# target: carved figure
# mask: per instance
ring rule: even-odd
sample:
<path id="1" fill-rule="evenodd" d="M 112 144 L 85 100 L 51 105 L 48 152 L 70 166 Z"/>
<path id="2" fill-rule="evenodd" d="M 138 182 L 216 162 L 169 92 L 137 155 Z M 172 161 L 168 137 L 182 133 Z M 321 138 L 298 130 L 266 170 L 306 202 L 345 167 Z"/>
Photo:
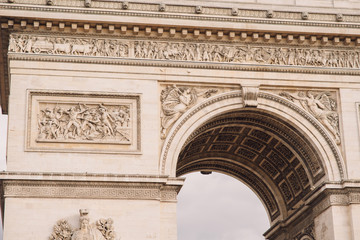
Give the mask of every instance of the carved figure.
<path id="1" fill-rule="evenodd" d="M 309 112 L 325 126 L 333 135 L 337 144 L 340 144 L 340 135 L 338 127 L 339 125 L 338 115 L 336 111 L 336 101 L 330 98 L 329 99 L 330 93 L 324 92 L 319 93 L 314 96 L 312 92 L 308 91 L 306 95 L 304 92 L 298 92 L 298 96 L 285 92 L 280 93 L 280 95 L 285 97 L 292 101 L 298 100 L 303 108 Z"/>
<path id="2" fill-rule="evenodd" d="M 80 228 L 74 231 L 66 220 L 62 220 L 58 221 L 54 227 L 53 232 L 49 238 L 49 240 L 115 240 L 116 236 L 112 225 L 114 220 L 110 219 L 102 219 L 98 220 L 95 224 L 90 224 L 88 213 L 87 209 L 79 209 L 80 215 Z"/>
<path id="3" fill-rule="evenodd" d="M 18 47 L 17 45 L 18 41 L 17 37 L 13 36 L 9 38 L 9 46 L 8 51 L 11 52 L 18 52 Z"/>
<path id="4" fill-rule="evenodd" d="M 185 87 L 179 87 L 179 88 L 175 85 L 169 86 L 161 92 L 161 101 L 162 105 L 161 124 L 162 129 L 161 132 L 161 137 L 163 140 L 166 136 L 166 131 L 185 111 L 197 102 L 198 97 L 203 96 L 207 98 L 211 96 L 212 93 L 216 93 L 218 91 L 215 89 L 211 89 L 199 92 L 195 88 Z"/>
<path id="5" fill-rule="evenodd" d="M 66 110 L 58 104 L 54 107 L 49 107 L 41 108 L 38 117 L 38 141 L 51 140 L 87 140 L 91 141 L 95 140 L 102 141 L 131 142 L 131 119 L 129 106 L 125 105 L 105 106 L 101 104 L 93 106 L 78 103 L 77 105 L 72 105 Z"/>
<path id="6" fill-rule="evenodd" d="M 79 120 L 78 119 L 80 114 L 87 110 L 85 110 L 83 111 L 79 109 L 78 111 L 75 107 L 71 107 L 69 110 L 64 112 L 66 114 L 69 116 L 69 120 L 65 128 L 65 130 L 64 134 L 65 138 L 66 138 L 70 137 L 68 136 L 69 130 L 73 127 L 72 135 L 71 138 L 75 138 L 77 136 L 81 135 L 81 124 Z M 80 105 L 79 106 L 80 108 Z"/>
<path id="7" fill-rule="evenodd" d="M 86 38 L 66 38 L 52 37 L 34 36 L 30 34 L 11 34 L 9 41 L 9 52 L 23 53 L 38 53 L 81 56 L 105 56 L 124 58 L 130 57 L 163 60 L 214 62 L 253 63 L 276 65 L 305 66 L 330 67 L 360 69 L 360 52 L 355 50 L 347 50 L 323 49 L 321 50 L 309 48 L 291 48 L 271 46 L 239 45 L 233 45 L 206 43 L 176 42 L 161 42 L 142 40 L 138 40 L 130 44 L 130 40 L 84 39 Z M 130 52 L 130 46 L 134 47 Z"/>
<path id="8" fill-rule="evenodd" d="M 80 212 L 80 229 L 79 229 L 75 231 L 74 232 L 71 238 L 71 240 L 105 240 L 105 238 L 102 234 L 98 229 L 91 226 L 90 225 L 89 223 L 88 212 L 86 209 L 81 209 Z"/>

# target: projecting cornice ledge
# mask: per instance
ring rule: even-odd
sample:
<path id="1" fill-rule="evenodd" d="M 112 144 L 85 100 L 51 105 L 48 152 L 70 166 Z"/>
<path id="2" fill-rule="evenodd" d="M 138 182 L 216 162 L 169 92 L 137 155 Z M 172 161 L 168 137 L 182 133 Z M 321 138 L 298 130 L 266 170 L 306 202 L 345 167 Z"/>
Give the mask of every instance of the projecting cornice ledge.
<path id="1" fill-rule="evenodd" d="M 231 7 L 227 4 L 216 4 L 208 7 L 203 1 L 201 6 L 189 5 L 185 3 L 158 3 L 99 0 L 95 1 L 71 0 L 66 1 L 40 0 L 28 0 L 25 5 L 18 1 L 0 0 L 0 25 L 1 29 L 0 54 L 2 56 L 0 64 L 0 90 L 2 111 L 6 114 L 7 110 L 9 90 L 8 67 L 8 59 L 20 60 L 79 62 L 173 67 L 202 68 L 229 70 L 289 72 L 349 75 L 359 75 L 359 61 L 357 48 L 360 44 L 360 15 L 349 9 L 334 10 L 334 9 L 307 12 L 302 8 L 277 8 L 268 9 L 252 8 L 237 4 Z M 171 56 L 150 57 L 143 55 L 136 55 L 135 45 L 151 43 L 160 47 L 166 42 L 170 42 L 172 49 L 187 45 L 189 52 L 193 45 L 212 47 L 226 51 L 218 54 L 222 58 L 200 59 L 195 56 L 184 56 L 175 53 Z M 46 52 L 39 48 L 24 48 L 22 53 L 8 47 L 10 34 L 30 34 L 35 37 L 58 36 L 57 41 L 51 40 L 52 47 L 46 46 L 50 50 Z M 120 41 L 128 39 L 130 53 L 115 55 L 101 55 L 88 41 L 97 42 L 109 39 Z M 72 47 L 76 41 L 85 39 L 84 44 L 92 48 L 75 52 Z M 66 47 L 60 37 L 69 39 L 71 50 L 55 48 L 55 44 L 59 47 Z M 270 57 L 275 51 L 286 56 L 279 61 Z M 246 52 L 246 48 L 252 52 L 245 57 L 233 55 L 241 52 Z M 302 60 L 293 58 L 293 52 L 304 56 Z M 314 53 L 323 47 L 325 51 Z M 337 60 L 347 58 L 347 62 Z M 9 49 L 9 58 L 6 49 Z M 327 55 L 327 59 L 321 55 Z M 311 60 L 318 57 L 316 61 Z"/>
<path id="2" fill-rule="evenodd" d="M 100 199 L 145 199 L 163 201 L 176 201 L 177 194 L 180 190 L 184 181 L 184 178 L 168 178 L 168 176 L 150 175 L 131 175 L 109 174 L 92 174 L 88 173 L 84 174 L 76 173 L 48 173 L 2 172 L 0 175 L 1 187 L 5 198 L 12 197 L 16 198 L 27 197 L 58 198 L 77 198 Z"/>
<path id="3" fill-rule="evenodd" d="M 335 34 L 344 34 L 343 28 L 347 28 L 351 29 L 350 35 L 354 36 L 360 33 L 360 16 L 355 14 L 349 13 L 345 14 L 339 13 L 326 13 L 286 11 L 261 10 L 221 7 L 214 7 L 187 5 L 167 5 L 159 3 L 127 3 L 128 5 L 124 8 L 124 2 L 93 1 L 89 8 L 85 6 L 83 1 L 66 1 L 64 4 L 59 1 L 52 5 L 46 5 L 45 1 L 29 0 L 28 4 L 8 3 L 3 3 L 8 1 L 0 0 L 0 16 L 18 18 L 37 19 L 46 20 L 72 22 L 85 22 L 103 24 L 111 24 L 115 23 L 147 25 L 148 26 L 158 26 L 161 18 L 161 24 L 165 27 L 187 28 L 191 26 L 202 29 L 209 29 L 229 31 L 236 30 L 269 31 L 274 32 L 278 31 L 291 32 L 324 34 L 328 33 Z"/>

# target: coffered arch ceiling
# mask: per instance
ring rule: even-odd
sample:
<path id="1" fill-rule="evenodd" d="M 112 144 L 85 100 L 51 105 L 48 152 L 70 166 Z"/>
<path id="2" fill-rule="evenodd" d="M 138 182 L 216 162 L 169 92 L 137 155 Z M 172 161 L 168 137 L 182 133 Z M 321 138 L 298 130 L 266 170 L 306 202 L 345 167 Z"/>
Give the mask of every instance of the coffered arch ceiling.
<path id="1" fill-rule="evenodd" d="M 269 217 L 272 222 L 286 218 L 293 211 L 303 205 L 305 198 L 310 195 L 312 187 L 328 179 L 323 164 L 323 160 L 311 143 L 304 135 L 293 126 L 281 118 L 258 109 L 241 109 L 241 110 L 220 115 L 208 121 L 194 131 L 187 140 L 179 155 L 176 170 L 177 177 L 195 171 L 216 171 L 228 174 L 244 182 L 258 195 L 267 209 Z"/>

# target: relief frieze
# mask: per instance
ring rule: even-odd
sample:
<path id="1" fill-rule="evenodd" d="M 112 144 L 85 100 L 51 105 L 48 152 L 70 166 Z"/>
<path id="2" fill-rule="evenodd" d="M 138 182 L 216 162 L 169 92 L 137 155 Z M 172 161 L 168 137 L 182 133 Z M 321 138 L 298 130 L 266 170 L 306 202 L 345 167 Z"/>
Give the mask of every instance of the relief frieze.
<path id="1" fill-rule="evenodd" d="M 9 41 L 9 52 L 24 53 L 47 54 L 82 56 L 92 56 L 115 57 L 129 57 L 129 42 L 120 40 L 108 39 L 82 38 L 65 37 L 59 36 L 55 37 L 49 36 L 40 36 L 11 34 Z"/>
<path id="2" fill-rule="evenodd" d="M 353 48 L 327 48 L 291 46 L 291 47 L 280 45 L 236 43 L 230 44 L 222 44 L 211 42 L 185 42 L 125 39 L 65 37 L 63 36 L 38 36 L 27 34 L 10 34 L 8 53 L 37 54 L 66 55 L 71 56 L 84 56 L 141 59 L 172 61 L 197 62 L 206 62 L 240 64 L 251 64 L 277 66 L 288 66 L 309 67 L 332 68 L 360 69 L 360 51 Z"/>
<path id="3" fill-rule="evenodd" d="M 106 143 L 120 143 L 127 144 L 131 143 L 132 137 L 131 133 L 132 117 L 130 113 L 131 106 L 129 104 L 117 105 L 113 105 L 77 103 L 70 104 L 58 103 L 50 103 L 42 102 L 40 105 L 40 111 L 38 115 L 38 133 L 37 142 L 48 141 L 54 142 L 59 141 L 85 141 L 92 142 L 96 141 Z"/>
<path id="4" fill-rule="evenodd" d="M 27 150 L 43 150 L 50 151 L 54 150 L 69 151 L 106 151 L 115 152 L 140 151 L 140 117 L 139 113 L 140 109 L 140 96 L 136 94 L 122 94 L 63 92 L 54 91 L 52 92 L 34 91 L 30 90 L 29 95 L 28 109 L 27 138 L 26 142 Z"/>

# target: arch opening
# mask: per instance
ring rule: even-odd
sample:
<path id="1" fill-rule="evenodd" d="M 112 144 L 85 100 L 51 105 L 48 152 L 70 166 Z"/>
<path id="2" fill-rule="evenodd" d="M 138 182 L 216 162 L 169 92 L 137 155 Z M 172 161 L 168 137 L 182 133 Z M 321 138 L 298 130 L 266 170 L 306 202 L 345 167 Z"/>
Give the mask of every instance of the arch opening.
<path id="1" fill-rule="evenodd" d="M 285 219 L 297 209 L 303 206 L 306 198 L 310 195 L 313 187 L 328 179 L 322 157 L 306 136 L 290 123 L 281 118 L 260 109 L 243 108 L 236 111 L 231 111 L 215 116 L 201 125 L 188 136 L 178 156 L 176 167 L 176 176 L 181 176 L 188 173 L 199 171 L 215 171 L 227 174 L 243 182 L 255 192 L 266 208 L 271 224 Z"/>
<path id="2" fill-rule="evenodd" d="M 185 175 L 186 179 L 185 183 L 178 196 L 177 212 L 178 226 L 178 239 L 183 240 L 207 239 L 211 240 L 224 239 L 241 239 L 264 240 L 263 233 L 269 228 L 270 224 L 266 215 L 266 211 L 258 197 L 247 186 L 237 179 L 225 174 L 214 171 L 210 174 L 201 174 L 198 172 L 190 173 Z"/>

